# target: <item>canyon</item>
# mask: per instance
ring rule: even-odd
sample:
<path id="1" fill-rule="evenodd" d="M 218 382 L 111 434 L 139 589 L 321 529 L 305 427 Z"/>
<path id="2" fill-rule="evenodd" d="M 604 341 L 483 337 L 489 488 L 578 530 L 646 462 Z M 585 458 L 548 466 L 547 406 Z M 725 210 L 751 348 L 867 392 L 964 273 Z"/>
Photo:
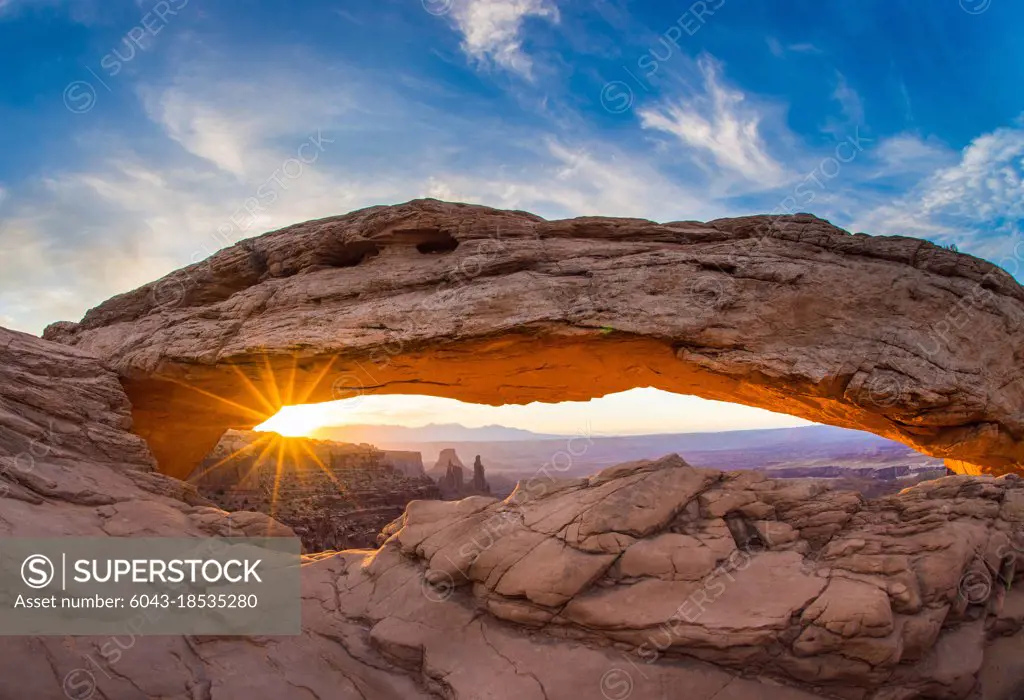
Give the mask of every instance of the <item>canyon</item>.
<path id="1" fill-rule="evenodd" d="M 227 511 L 254 511 L 266 514 L 292 528 L 302 541 L 305 552 L 373 547 L 382 528 L 401 514 L 411 500 L 441 498 L 441 492 L 424 471 L 420 453 L 380 450 L 370 445 L 350 444 L 304 438 L 286 438 L 273 433 L 228 431 L 187 480 L 202 495 Z"/>
<path id="2" fill-rule="evenodd" d="M 504 499 L 479 494 L 453 501 L 415 500 L 381 531 L 380 548 L 309 553 L 302 558 L 302 634 L 294 637 L 138 637 L 113 661 L 100 638 L 0 637 L 0 697 L 62 698 L 69 675 L 91 668 L 97 698 L 209 700 L 229 698 L 564 698 L 666 700 L 684 689 L 694 700 L 851 698 L 858 700 L 960 699 L 1013 700 L 1024 685 L 1024 597 L 1014 578 L 1024 543 L 1024 390 L 1021 386 L 1024 288 L 989 263 L 914 239 L 849 234 L 809 215 L 658 224 L 636 219 L 587 218 L 549 222 L 531 214 L 425 200 L 306 223 L 249 240 L 90 311 L 80 323 L 55 323 L 42 339 L 0 329 L 0 535 L 7 536 L 295 536 L 294 530 L 263 513 L 220 509 L 186 480 L 229 429 L 251 429 L 285 405 L 372 393 L 421 392 L 494 404 L 582 399 L 641 385 L 768 408 L 884 436 L 946 461 L 957 472 L 877 499 L 815 483 L 693 466 L 680 454 L 616 465 L 584 477 L 541 467 Z"/>

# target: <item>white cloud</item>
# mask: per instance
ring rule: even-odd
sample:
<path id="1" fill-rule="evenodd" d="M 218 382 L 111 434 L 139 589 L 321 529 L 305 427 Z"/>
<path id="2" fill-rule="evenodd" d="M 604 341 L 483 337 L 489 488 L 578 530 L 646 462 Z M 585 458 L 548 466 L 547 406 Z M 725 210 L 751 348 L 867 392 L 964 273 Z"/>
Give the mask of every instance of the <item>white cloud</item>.
<path id="1" fill-rule="evenodd" d="M 641 125 L 645 128 L 659 130 L 673 135 L 696 156 L 709 155 L 718 167 L 732 172 L 749 181 L 769 187 L 779 185 L 788 177 L 785 168 L 769 154 L 760 130 L 762 116 L 757 109 L 748 103 L 744 94 L 723 84 L 720 79 L 720 65 L 712 58 L 703 56 L 698 63 L 703 78 L 705 94 L 688 99 L 640 110 Z"/>
<path id="2" fill-rule="evenodd" d="M 962 249 L 984 256 L 1006 248 L 1002 243 L 1017 235 L 1018 222 L 1024 217 L 1024 127 L 1007 127 L 976 137 L 960 154 L 955 163 L 937 169 L 925 177 L 906 194 L 871 209 L 856 225 L 857 229 L 878 233 L 914 235 L 959 245 Z M 916 158 L 925 162 L 936 162 L 944 156 L 938 144 L 903 135 L 880 144 L 882 160 L 893 161 Z"/>
<path id="3" fill-rule="evenodd" d="M 241 177 L 253 168 L 267 165 L 257 162 L 262 144 L 275 137 L 297 137 L 304 130 L 335 121 L 353 107 L 353 100 L 344 89 L 333 89 L 324 98 L 312 100 L 309 95 L 324 89 L 318 75 L 284 75 L 277 73 L 262 75 L 258 83 L 245 83 L 224 79 L 214 80 L 187 72 L 169 85 L 158 87 L 144 86 L 140 91 L 147 114 L 188 151 L 215 164 L 221 169 Z"/>
<path id="4" fill-rule="evenodd" d="M 811 54 L 821 54 L 822 52 L 819 48 L 809 42 L 795 43 L 784 45 L 775 37 L 767 36 L 766 42 L 771 53 L 778 58 L 782 58 L 788 53 Z"/>
<path id="5" fill-rule="evenodd" d="M 839 102 L 843 113 L 848 123 L 855 125 L 864 124 L 864 112 L 863 103 L 861 98 L 857 91 L 850 86 L 845 76 L 841 73 L 837 72 L 837 83 L 832 95 L 833 99 Z"/>
<path id="6" fill-rule="evenodd" d="M 481 62 L 490 62 L 530 78 L 533 60 L 522 49 L 522 31 L 525 20 L 530 17 L 542 18 L 552 22 L 559 22 L 559 11 L 552 0 L 453 0 L 452 16 L 463 37 L 462 48 L 469 56 Z"/>
<path id="7" fill-rule="evenodd" d="M 941 170 L 929 181 L 920 206 L 925 212 L 947 211 L 982 221 L 1000 217 L 1024 218 L 1024 128 L 1003 128 L 977 138 L 963 151 L 961 161 L 954 166 Z"/>
<path id="8" fill-rule="evenodd" d="M 929 175 L 944 167 L 950 166 L 959 159 L 959 154 L 935 137 L 923 138 L 916 133 L 904 132 L 879 140 L 871 155 L 878 161 L 880 167 L 876 174 L 877 178 L 910 174 Z"/>
<path id="9" fill-rule="evenodd" d="M 513 209 L 526 209 L 550 218 L 596 215 L 636 217 L 656 220 L 709 219 L 727 215 L 728 211 L 697 189 L 691 190 L 673 181 L 650 164 L 604 144 L 570 145 L 549 138 L 546 143 L 546 154 L 541 154 L 529 169 L 514 174 L 492 175 L 485 173 L 454 173 L 440 174 L 430 178 L 422 195 Z"/>

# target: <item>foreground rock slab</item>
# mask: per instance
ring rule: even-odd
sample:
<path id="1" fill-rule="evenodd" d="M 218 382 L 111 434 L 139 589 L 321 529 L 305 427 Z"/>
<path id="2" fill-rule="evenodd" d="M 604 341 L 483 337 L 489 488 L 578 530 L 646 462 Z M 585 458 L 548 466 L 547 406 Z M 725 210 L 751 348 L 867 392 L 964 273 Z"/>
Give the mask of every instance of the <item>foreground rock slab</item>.
<path id="1" fill-rule="evenodd" d="M 680 695 L 700 700 L 762 700 L 964 698 L 1011 700 L 1024 684 L 1024 599 L 1013 581 L 1017 553 L 1024 550 L 1024 489 L 1017 477 L 947 477 L 874 502 L 812 484 L 692 468 L 675 455 L 657 461 L 619 465 L 587 479 L 562 480 L 541 472 L 503 501 L 479 496 L 455 502 L 415 502 L 384 531 L 385 545 L 377 551 L 326 552 L 303 560 L 303 634 L 293 637 L 0 637 L 0 698 L 140 700 L 255 700 L 299 697 L 364 700 L 603 697 L 609 700 L 669 700 Z M 227 513 L 207 504 L 187 484 L 155 472 L 153 457 L 131 429 L 129 405 L 117 379 L 94 356 L 0 328 L 0 536 L 182 536 L 292 534 L 260 513 Z"/>
<path id="2" fill-rule="evenodd" d="M 98 306 L 79 323 L 54 323 L 45 337 L 100 355 L 121 375 L 132 403 L 136 432 L 147 439 L 163 473 L 185 478 L 228 428 L 252 428 L 284 405 L 344 398 L 369 393 L 421 393 L 491 404 L 581 400 L 642 386 L 759 406 L 829 424 L 871 431 L 940 458 L 962 473 L 1024 471 L 1024 290 L 1008 273 L 984 261 L 911 238 L 852 235 L 810 215 L 744 217 L 700 223 L 590 217 L 551 222 L 531 214 L 426 200 L 299 224 L 236 244 L 203 261 Z"/>
<path id="3" fill-rule="evenodd" d="M 361 566 L 354 593 L 367 575 L 375 583 L 364 605 L 374 618 L 373 593 L 417 560 L 429 595 L 452 599 L 553 640 L 572 640 L 620 653 L 619 665 L 634 679 L 667 659 L 701 659 L 743 675 L 843 698 L 926 698 L 1007 697 L 1006 688 L 1024 689 L 1024 671 L 1004 664 L 1010 648 L 1024 653 L 1024 592 L 1012 585 L 1019 557 L 1024 553 L 1024 482 L 1017 477 L 952 476 L 921 484 L 890 497 L 864 502 L 858 494 L 831 491 L 820 483 L 772 480 L 751 472 L 726 473 L 696 469 L 675 455 L 660 460 L 619 465 L 588 479 L 564 481 L 542 475 L 523 483 L 505 502 L 479 498 L 452 503 L 412 503 L 401 520 L 392 524 L 384 547 Z M 410 647 L 408 628 L 385 618 L 372 632 L 380 647 L 399 655 Z"/>
<path id="4" fill-rule="evenodd" d="M 337 700 L 411 700 L 433 698 L 566 698 L 582 684 L 596 694 L 605 688 L 617 698 L 637 685 L 636 697 L 666 697 L 667 689 L 685 681 L 699 698 L 728 697 L 734 687 L 741 697 L 802 698 L 811 696 L 735 678 L 732 674 L 697 661 L 673 662 L 645 670 L 645 678 L 622 676 L 620 654 L 573 641 L 544 639 L 452 600 L 442 601 L 423 582 L 421 565 L 390 548 L 383 553 L 353 551 L 308 558 L 303 567 L 303 632 L 300 636 L 271 638 L 148 637 L 129 634 L 113 637 L 0 637 L 0 699 L 81 700 L 92 697 L 107 700 L 255 700 L 303 697 Z M 146 444 L 131 432 L 130 407 L 116 375 L 87 353 L 0 328 L 0 537 L 117 536 L 291 536 L 289 529 L 258 513 L 227 513 L 206 503 L 191 485 L 158 473 Z"/>

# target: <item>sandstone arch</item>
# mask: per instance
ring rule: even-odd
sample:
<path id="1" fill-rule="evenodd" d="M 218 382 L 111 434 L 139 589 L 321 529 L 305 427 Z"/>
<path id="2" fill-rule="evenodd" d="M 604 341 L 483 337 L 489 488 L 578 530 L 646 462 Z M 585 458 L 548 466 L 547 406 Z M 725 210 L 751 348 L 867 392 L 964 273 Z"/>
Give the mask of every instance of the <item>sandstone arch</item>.
<path id="1" fill-rule="evenodd" d="M 119 372 L 133 405 L 136 432 L 148 440 L 163 472 L 184 478 L 228 427 L 252 427 L 288 403 L 317 402 L 364 393 L 423 393 L 491 404 L 586 399 L 642 385 L 789 412 L 819 422 L 872 431 L 947 460 L 958 472 L 1024 472 L 1024 290 L 1008 273 L 987 262 L 911 238 L 852 235 L 808 214 L 658 224 L 641 219 L 585 218 L 551 222 L 530 214 L 425 199 L 304 223 L 248 240 L 91 310 L 80 323 L 55 323 L 44 337 L 82 347 L 104 358 Z"/>

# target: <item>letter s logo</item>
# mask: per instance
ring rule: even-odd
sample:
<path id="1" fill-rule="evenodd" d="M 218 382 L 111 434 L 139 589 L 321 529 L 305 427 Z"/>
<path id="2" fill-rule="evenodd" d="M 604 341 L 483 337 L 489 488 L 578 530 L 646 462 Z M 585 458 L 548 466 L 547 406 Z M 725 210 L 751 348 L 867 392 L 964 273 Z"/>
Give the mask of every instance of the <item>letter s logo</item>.
<path id="1" fill-rule="evenodd" d="M 21 574 L 25 584 L 34 589 L 42 589 L 49 585 L 53 580 L 55 571 L 52 563 L 48 557 L 40 554 L 35 554 L 26 558 L 23 563 L 21 570 Z"/>

